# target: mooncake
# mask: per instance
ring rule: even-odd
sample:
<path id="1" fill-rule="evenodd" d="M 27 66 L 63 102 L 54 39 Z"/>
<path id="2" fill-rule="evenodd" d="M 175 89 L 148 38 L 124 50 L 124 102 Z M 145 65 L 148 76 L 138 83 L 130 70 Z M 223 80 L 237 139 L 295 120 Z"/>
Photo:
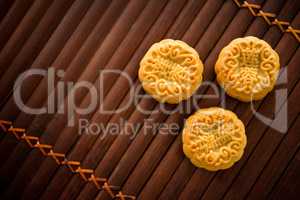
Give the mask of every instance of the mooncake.
<path id="1" fill-rule="evenodd" d="M 183 100 L 188 99 L 199 86 L 202 80 L 203 65 L 197 52 L 187 44 L 182 41 L 169 39 L 166 39 L 152 45 L 140 62 L 139 74 L 139 78 L 145 91 L 158 101 L 163 103 L 165 102 L 173 104 L 179 103 Z"/>
<path id="2" fill-rule="evenodd" d="M 200 168 L 204 168 L 211 171 L 215 171 L 230 168 L 234 163 L 240 159 L 243 154 L 247 139 L 245 133 L 245 128 L 242 122 L 233 112 L 217 107 L 212 107 L 210 108 L 200 109 L 186 120 L 182 135 L 183 143 L 183 152 L 190 160 L 194 165 Z"/>
<path id="3" fill-rule="evenodd" d="M 267 42 L 252 36 L 242 38 L 238 38 L 234 40 L 220 52 L 218 59 L 215 65 L 215 70 L 218 82 L 224 89 L 227 94 L 232 97 L 247 102 L 254 100 L 259 100 L 263 98 L 274 88 L 280 67 L 279 57 L 278 55 Z"/>

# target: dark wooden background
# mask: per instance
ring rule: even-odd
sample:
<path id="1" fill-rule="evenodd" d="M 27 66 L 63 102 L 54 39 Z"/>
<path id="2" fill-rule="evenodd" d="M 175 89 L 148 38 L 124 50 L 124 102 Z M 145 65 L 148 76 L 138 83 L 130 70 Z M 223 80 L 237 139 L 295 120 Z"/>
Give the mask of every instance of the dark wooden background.
<path id="1" fill-rule="evenodd" d="M 231 0 L 149 0 L 35 0 L 0 0 L 0 94 L 1 106 L 0 119 L 13 121 L 15 127 L 25 128 L 29 134 L 39 136 L 42 142 L 53 145 L 55 150 L 66 154 L 68 158 L 81 162 L 84 167 L 94 169 L 99 176 L 108 178 L 111 184 L 121 186 L 124 193 L 134 195 L 141 199 L 292 199 L 299 199 L 300 189 L 300 113 L 300 56 L 299 43 L 291 33 L 283 33 L 275 26 L 270 26 L 260 17 L 255 17 L 245 8 L 240 8 Z M 228 170 L 213 172 L 195 168 L 183 154 L 180 130 L 177 135 L 163 134 L 139 134 L 131 141 L 127 135 L 109 136 L 102 139 L 94 135 L 78 135 L 77 127 L 66 127 L 66 116 L 61 114 L 28 115 L 20 111 L 15 104 L 12 95 L 14 82 L 20 73 L 29 68 L 48 68 L 52 66 L 66 71 L 63 81 L 87 80 L 97 85 L 97 77 L 95 71 L 99 69 L 119 69 L 127 72 L 138 85 L 137 75 L 138 64 L 144 53 L 153 43 L 165 38 L 181 39 L 196 49 L 205 65 L 204 80 L 215 81 L 214 64 L 221 49 L 233 39 L 247 35 L 252 35 L 264 39 L 280 54 L 281 67 L 288 68 L 288 82 L 277 87 L 288 89 L 288 132 L 283 134 L 269 127 L 253 116 L 250 106 L 226 96 L 226 108 L 235 112 L 245 124 L 248 142 L 244 155 L 241 160 Z M 22 197 L 26 199 L 108 199 L 107 194 L 96 190 L 90 183 L 86 184 L 81 178 L 72 174 L 64 167 L 60 167 L 50 158 L 43 157 L 38 150 L 31 150 L 25 143 L 19 142 L 12 136 L 1 132 L 0 139 L 0 163 L 1 199 L 14 199 Z M 133 104 L 126 111 L 113 115 L 97 113 L 84 116 L 92 122 L 103 123 L 118 122 L 121 117 L 132 123 L 142 123 L 146 118 L 161 123 L 177 123 L 182 127 L 184 119 L 191 113 L 166 115 L 161 112 L 146 114 L 139 112 Z M 260 5 L 264 11 L 275 13 L 278 19 L 291 22 L 294 28 L 300 28 L 300 0 L 258 0 L 253 2 Z M 128 102 L 129 84 L 122 78 L 111 76 L 106 79 L 104 90 L 104 107 L 114 109 Z M 45 104 L 47 99 L 46 80 L 30 77 L 22 87 L 22 97 L 31 107 L 39 107 Z M 270 117 L 274 116 L 274 91 L 261 101 L 255 102 L 254 106 L 260 113 Z M 89 102 L 90 97 L 84 89 L 76 94 L 76 104 L 84 106 Z M 156 101 L 152 99 L 143 99 L 139 101 L 140 106 L 154 111 L 159 109 Z M 219 106 L 219 100 L 210 100 L 204 99 L 199 101 L 199 107 Z M 197 93 L 212 94 L 214 90 L 202 85 Z M 171 110 L 174 106 L 166 105 Z"/>

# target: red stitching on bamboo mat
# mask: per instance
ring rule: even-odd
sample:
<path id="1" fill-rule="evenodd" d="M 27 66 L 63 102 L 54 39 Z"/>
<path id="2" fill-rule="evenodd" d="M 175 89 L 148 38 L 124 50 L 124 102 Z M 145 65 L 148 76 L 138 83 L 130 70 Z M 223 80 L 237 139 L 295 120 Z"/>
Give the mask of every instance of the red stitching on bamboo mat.
<path id="1" fill-rule="evenodd" d="M 268 25 L 272 26 L 273 25 L 277 26 L 282 32 L 284 32 L 292 34 L 296 40 L 300 43 L 300 29 L 293 28 L 290 24 L 290 22 L 278 20 L 275 13 L 266 12 L 262 10 L 261 11 L 261 6 L 257 4 L 249 3 L 246 1 L 240 2 L 242 1 L 237 0 L 233 0 L 236 5 L 240 8 L 244 8 L 248 9 L 253 16 L 258 17 L 262 17 Z"/>
<path id="2" fill-rule="evenodd" d="M 0 120 L 0 127 L 5 133 L 13 135 L 16 139 L 20 141 L 24 141 L 30 148 L 34 148 L 39 149 L 43 156 L 51 157 L 58 165 L 62 165 L 68 168 L 72 173 L 77 174 L 86 182 L 91 182 L 99 190 L 103 190 L 108 193 L 111 198 L 114 199 L 126 200 L 127 199 L 135 200 L 137 198 L 134 196 L 125 194 L 121 191 L 119 186 L 116 186 L 109 184 L 108 180 L 105 178 L 98 177 L 95 173 L 93 169 L 90 169 L 81 167 L 81 163 L 77 161 L 68 160 L 65 154 L 55 152 L 52 145 L 46 144 L 41 143 L 39 137 L 33 136 L 27 134 L 25 129 L 13 127 L 12 122 L 10 121 Z"/>

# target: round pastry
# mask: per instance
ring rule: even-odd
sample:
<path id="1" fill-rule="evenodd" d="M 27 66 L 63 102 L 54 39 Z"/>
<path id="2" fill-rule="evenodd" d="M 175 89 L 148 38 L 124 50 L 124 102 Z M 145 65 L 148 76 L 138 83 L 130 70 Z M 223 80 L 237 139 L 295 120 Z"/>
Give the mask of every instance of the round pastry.
<path id="1" fill-rule="evenodd" d="M 182 136 L 183 140 L 183 150 L 185 154 L 191 161 L 194 165 L 200 168 L 204 168 L 211 171 L 230 168 L 234 163 L 240 159 L 243 154 L 247 139 L 245 133 L 245 128 L 243 124 L 233 112 L 217 107 L 210 107 L 212 108 L 201 109 L 187 119 L 185 125 Z"/>
<path id="2" fill-rule="evenodd" d="M 152 45 L 143 58 L 140 63 L 139 74 L 139 78 L 145 91 L 148 93 L 160 102 L 165 102 L 175 104 L 190 97 L 194 91 L 198 88 L 201 83 L 202 79 L 203 65 L 197 52 L 191 47 L 182 41 L 169 39 L 166 39 Z"/>
<path id="3" fill-rule="evenodd" d="M 229 45 L 222 49 L 222 50 L 215 65 L 215 71 L 217 75 L 217 80 L 229 96 L 233 97 L 245 102 L 248 102 L 252 100 L 259 100 L 263 98 L 274 88 L 280 67 L 279 59 L 278 55 L 267 42 L 252 36 L 247 36 L 249 37 L 240 38 L 233 40 Z"/>

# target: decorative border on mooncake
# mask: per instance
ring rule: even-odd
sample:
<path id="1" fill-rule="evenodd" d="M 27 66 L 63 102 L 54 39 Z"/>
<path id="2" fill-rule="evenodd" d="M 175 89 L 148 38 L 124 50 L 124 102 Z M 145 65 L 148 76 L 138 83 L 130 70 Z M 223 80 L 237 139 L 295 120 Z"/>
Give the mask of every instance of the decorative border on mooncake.
<path id="1" fill-rule="evenodd" d="M 266 42 L 253 36 L 246 36 L 248 37 L 234 39 L 225 47 L 222 50 L 215 65 L 215 70 L 217 75 L 217 79 L 221 86 L 225 89 L 226 93 L 230 96 L 246 102 L 253 100 L 258 100 L 263 98 L 273 89 L 277 79 L 280 66 L 278 53 Z M 247 64 L 249 61 L 251 64 Z M 245 65 L 246 67 L 240 66 Z"/>
<path id="2" fill-rule="evenodd" d="M 160 102 L 166 102 L 174 104 L 189 98 L 202 82 L 203 64 L 197 52 L 185 42 L 179 40 L 165 39 L 152 45 L 142 59 L 140 63 L 139 73 L 139 78 L 143 86 L 144 90 Z"/>
<path id="3" fill-rule="evenodd" d="M 81 163 L 77 161 L 68 160 L 65 154 L 59 153 L 53 151 L 53 146 L 48 144 L 41 143 L 39 137 L 33 136 L 27 134 L 25 129 L 21 128 L 17 128 L 13 126 L 11 121 L 0 120 L 0 128 L 6 133 L 14 136 L 17 140 L 25 142 L 29 147 L 33 149 L 37 149 L 41 152 L 43 156 L 52 158 L 58 165 L 65 166 L 70 171 L 74 174 L 78 174 L 84 182 L 91 182 L 98 190 L 102 190 L 106 192 L 112 199 L 117 199 L 124 200 L 128 199 L 135 200 L 136 198 L 135 196 L 123 194 L 124 193 L 120 190 L 120 186 L 114 186 L 109 183 L 107 178 L 98 177 L 95 173 L 93 169 L 85 168 L 81 167 Z"/>
<path id="4" fill-rule="evenodd" d="M 213 171 L 224 169 L 226 169 L 230 167 L 241 158 L 244 152 L 244 149 L 247 143 L 247 138 L 245 132 L 245 128 L 242 122 L 232 111 L 226 110 L 222 108 L 216 107 L 210 107 L 201 109 L 192 115 L 186 120 L 185 127 L 182 134 L 183 146 L 183 150 L 186 156 L 190 159 L 192 163 L 198 167 Z M 199 150 L 201 149 L 196 150 L 194 149 L 200 147 L 199 144 L 204 143 L 205 139 L 200 140 L 196 139 L 198 142 L 193 141 L 192 137 L 195 138 L 195 137 L 192 133 L 193 126 L 202 120 L 199 120 L 208 112 L 213 112 L 214 114 L 207 116 L 203 121 L 207 122 L 216 120 L 218 121 L 220 117 L 224 119 L 224 124 L 231 122 L 236 125 L 232 132 L 238 131 L 239 136 L 234 136 L 231 133 L 232 140 L 225 146 L 221 146 L 218 153 L 214 153 L 207 151 Z M 227 136 L 231 134 L 226 134 L 223 136 Z M 217 142 L 216 140 L 213 142 Z"/>
<path id="5" fill-rule="evenodd" d="M 291 33 L 300 44 L 300 29 L 293 28 L 290 22 L 278 20 L 275 13 L 266 12 L 262 10 L 261 11 L 261 6 L 257 4 L 249 3 L 246 1 L 241 2 L 240 0 L 233 0 L 238 7 L 241 8 L 247 8 L 253 16 L 258 17 L 262 17 L 267 24 L 271 26 L 274 25 L 278 27 L 283 33 Z"/>

